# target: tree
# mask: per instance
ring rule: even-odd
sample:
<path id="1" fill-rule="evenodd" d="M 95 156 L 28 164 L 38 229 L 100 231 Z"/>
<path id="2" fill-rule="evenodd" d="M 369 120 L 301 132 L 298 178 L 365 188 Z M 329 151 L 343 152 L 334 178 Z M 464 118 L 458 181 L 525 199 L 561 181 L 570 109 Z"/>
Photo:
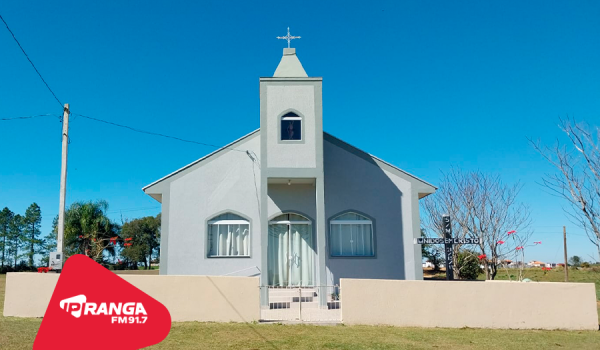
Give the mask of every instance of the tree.
<path id="1" fill-rule="evenodd" d="M 582 259 L 578 256 L 575 255 L 570 258 L 568 262 L 570 263 L 568 264 L 575 267 L 579 267 L 581 265 L 582 261 Z"/>
<path id="2" fill-rule="evenodd" d="M 422 202 L 425 216 L 424 225 L 443 238 L 443 231 L 442 214 L 450 214 L 453 233 L 456 238 L 479 238 L 479 252 L 487 257 L 482 261 L 486 275 L 486 279 L 494 279 L 503 260 L 516 254 L 516 248 L 524 245 L 532 233 L 527 229 L 530 223 L 529 208 L 517 200 L 521 187 L 519 183 L 511 185 L 504 184 L 499 175 L 490 175 L 478 171 L 466 172 L 453 168 L 450 172 L 442 174 L 442 180 L 436 193 L 425 198 Z M 458 266 L 459 253 L 462 248 L 461 244 L 454 244 L 454 267 Z M 460 269 L 455 268 L 455 278 L 460 278 Z"/>
<path id="3" fill-rule="evenodd" d="M 41 256 L 41 263 L 40 261 L 41 266 L 49 266 L 49 256 L 50 252 L 56 251 L 56 247 L 57 243 L 56 240 L 57 236 L 57 232 L 52 231 L 43 238 L 39 253 Z M 57 226 L 57 218 L 54 218 L 55 222 L 53 223 L 53 227 Z"/>
<path id="4" fill-rule="evenodd" d="M 421 247 L 423 257 L 433 264 L 433 271 L 436 272 L 440 271 L 440 265 L 443 259 L 442 254 L 438 248 L 434 245 L 428 244 L 422 244 Z M 425 229 L 421 229 L 421 237 L 427 237 Z"/>
<path id="5" fill-rule="evenodd" d="M 41 209 L 34 201 L 27 209 L 25 213 L 24 222 L 24 240 L 27 245 L 29 249 L 26 255 L 28 256 L 29 263 L 29 267 L 33 267 L 34 263 L 34 258 L 36 251 L 40 251 L 43 241 L 38 237 L 41 233 L 40 226 L 41 228 Z"/>
<path id="6" fill-rule="evenodd" d="M 1 266 L 4 267 L 6 259 L 7 242 L 10 233 L 9 228 L 11 222 L 14 215 L 12 211 L 11 212 L 6 206 L 0 213 L 0 245 L 2 250 L 1 253 Z"/>
<path id="7" fill-rule="evenodd" d="M 124 223 L 121 231 L 124 244 L 124 248 L 120 255 L 135 263 L 142 262 L 147 270 L 150 268 L 152 257 L 155 251 L 158 251 L 160 244 L 160 231 L 161 219 L 160 214 L 155 217 L 150 216 L 134 220 Z"/>
<path id="8" fill-rule="evenodd" d="M 93 259 L 100 264 L 103 260 L 105 251 L 111 255 L 115 255 L 115 248 L 110 239 L 119 236 L 119 226 L 108 218 L 105 213 L 108 208 L 108 203 L 103 200 L 93 202 L 76 202 L 70 205 L 65 214 L 64 243 L 64 254 L 68 257 L 75 254 L 83 254 Z M 54 233 L 58 233 L 58 220 L 54 219 Z"/>
<path id="9" fill-rule="evenodd" d="M 600 128 L 596 127 L 590 128 L 582 123 L 578 124 L 569 119 L 560 119 L 559 127 L 566 135 L 568 139 L 567 144 L 563 145 L 558 141 L 554 147 L 541 146 L 539 142 L 530 141 L 534 148 L 551 164 L 556 168 L 557 173 L 546 175 L 542 181 L 542 185 L 561 198 L 568 204 L 568 209 L 564 209 L 571 221 L 584 229 L 591 243 L 596 246 L 600 258 Z"/>
<path id="10" fill-rule="evenodd" d="M 24 218 L 19 214 L 15 214 L 9 224 L 8 247 L 7 254 L 14 259 L 14 267 L 16 267 L 18 259 L 20 258 L 19 251 L 23 244 L 23 236 Z"/>

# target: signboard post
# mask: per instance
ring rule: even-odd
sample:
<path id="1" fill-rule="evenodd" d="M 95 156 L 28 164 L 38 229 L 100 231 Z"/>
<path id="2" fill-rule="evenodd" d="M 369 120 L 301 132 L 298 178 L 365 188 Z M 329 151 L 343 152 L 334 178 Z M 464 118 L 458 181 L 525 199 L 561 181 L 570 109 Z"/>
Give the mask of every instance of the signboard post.
<path id="1" fill-rule="evenodd" d="M 445 246 L 446 268 L 446 280 L 454 280 L 454 276 L 453 269 L 454 271 L 453 260 L 453 243 L 447 241 L 452 239 L 452 231 L 450 217 L 449 215 L 443 215 L 442 217 L 444 237 L 446 238 Z"/>
<path id="2" fill-rule="evenodd" d="M 443 229 L 444 238 L 415 238 L 415 244 L 444 244 L 445 252 L 446 280 L 454 280 L 453 251 L 454 244 L 480 244 L 480 238 L 452 238 L 452 232 L 450 216 L 448 215 L 442 215 Z"/>

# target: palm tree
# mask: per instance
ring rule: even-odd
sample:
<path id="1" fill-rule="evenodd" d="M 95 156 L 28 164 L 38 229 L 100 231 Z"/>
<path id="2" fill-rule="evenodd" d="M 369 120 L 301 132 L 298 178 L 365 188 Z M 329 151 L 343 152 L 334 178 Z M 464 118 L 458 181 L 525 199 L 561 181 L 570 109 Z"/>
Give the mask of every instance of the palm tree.
<path id="1" fill-rule="evenodd" d="M 106 216 L 106 211 L 108 208 L 108 203 L 102 199 L 98 201 L 78 202 L 72 203 L 65 213 L 65 226 L 64 231 L 65 255 L 70 256 L 76 254 L 83 254 L 93 259 L 100 264 L 103 260 L 103 256 L 105 251 L 111 256 L 115 256 L 115 248 L 110 239 L 118 236 L 120 227 Z"/>

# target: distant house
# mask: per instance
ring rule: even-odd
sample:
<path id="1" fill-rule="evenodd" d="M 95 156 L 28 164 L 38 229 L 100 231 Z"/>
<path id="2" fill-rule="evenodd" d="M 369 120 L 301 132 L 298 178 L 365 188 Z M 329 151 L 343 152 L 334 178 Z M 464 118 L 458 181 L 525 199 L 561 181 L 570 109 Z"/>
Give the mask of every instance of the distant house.
<path id="1" fill-rule="evenodd" d="M 427 261 L 422 264 L 423 268 L 434 268 L 434 264 L 432 262 L 428 261 Z"/>
<path id="2" fill-rule="evenodd" d="M 517 266 L 516 262 L 512 262 L 514 261 L 507 259 L 505 259 L 500 261 L 500 265 L 510 268 L 516 267 Z"/>
<path id="3" fill-rule="evenodd" d="M 543 267 L 547 264 L 546 263 L 538 261 L 531 261 L 526 265 L 529 267 Z"/>
<path id="4" fill-rule="evenodd" d="M 563 265 L 565 264 L 550 263 L 546 263 L 545 266 L 546 267 L 554 268 L 558 266 L 559 265 Z"/>

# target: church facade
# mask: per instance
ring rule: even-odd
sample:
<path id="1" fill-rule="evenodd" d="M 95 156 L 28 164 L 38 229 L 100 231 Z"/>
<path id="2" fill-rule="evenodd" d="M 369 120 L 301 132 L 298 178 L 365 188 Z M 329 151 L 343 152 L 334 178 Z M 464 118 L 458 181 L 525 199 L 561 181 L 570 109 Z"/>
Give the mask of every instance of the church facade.
<path id="1" fill-rule="evenodd" d="M 293 48 L 286 48 L 273 77 L 260 78 L 260 129 L 255 131 L 145 187 L 144 191 L 162 204 L 160 274 L 181 275 L 258 276 L 262 286 L 328 286 L 338 284 L 340 278 L 401 279 L 422 279 L 421 247 L 412 243 L 420 234 L 419 199 L 436 191 L 434 186 L 323 131 L 322 124 L 322 78 L 308 77 Z"/>

